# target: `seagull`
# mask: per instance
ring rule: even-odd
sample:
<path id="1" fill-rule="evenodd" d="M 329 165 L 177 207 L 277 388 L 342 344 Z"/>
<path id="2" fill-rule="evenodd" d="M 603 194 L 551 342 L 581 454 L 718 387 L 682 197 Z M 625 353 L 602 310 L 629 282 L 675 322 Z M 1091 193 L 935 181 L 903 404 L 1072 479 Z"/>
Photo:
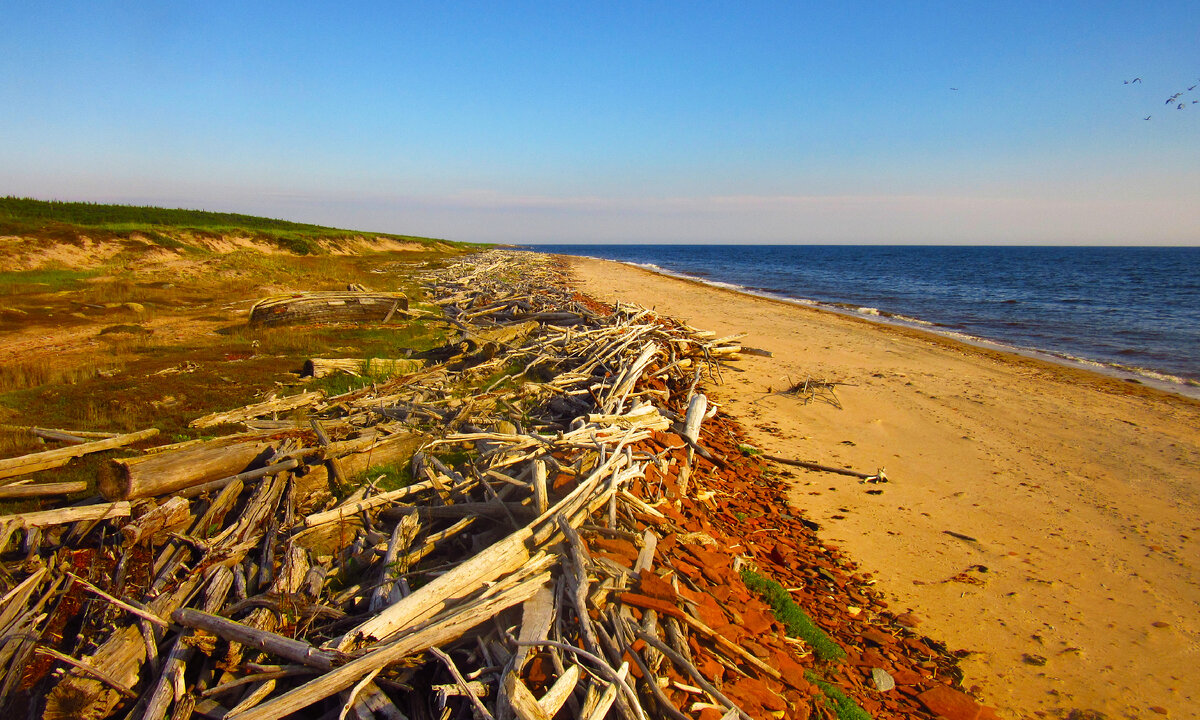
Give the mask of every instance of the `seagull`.
<path id="1" fill-rule="evenodd" d="M 959 89 L 954 87 L 953 87 L 949 88 L 949 89 L 953 91 L 957 91 Z"/>
<path id="2" fill-rule="evenodd" d="M 1180 102 L 1177 108 L 1178 109 L 1183 109 L 1185 108 L 1185 104 Z"/>
<path id="3" fill-rule="evenodd" d="M 1144 118 L 1144 120 L 1149 121 L 1151 118 L 1151 116 L 1148 116 Z"/>
<path id="4" fill-rule="evenodd" d="M 1140 77 L 1137 77 L 1132 80 L 1128 80 L 1124 81 L 1124 84 L 1138 83 L 1143 81 Z"/>
<path id="5" fill-rule="evenodd" d="M 1197 86 L 1198 85 L 1194 85 L 1190 87 L 1186 90 L 1190 91 L 1194 90 Z"/>

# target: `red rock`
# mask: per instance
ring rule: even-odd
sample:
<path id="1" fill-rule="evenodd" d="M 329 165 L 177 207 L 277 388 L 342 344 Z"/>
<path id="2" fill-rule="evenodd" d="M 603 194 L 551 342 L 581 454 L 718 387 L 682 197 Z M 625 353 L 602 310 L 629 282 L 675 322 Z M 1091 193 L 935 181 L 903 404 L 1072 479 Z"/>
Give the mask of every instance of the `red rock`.
<path id="1" fill-rule="evenodd" d="M 774 618 L 768 613 L 756 608 L 745 608 L 742 613 L 742 620 L 744 629 L 752 635 L 758 635 L 767 633 L 771 628 L 774 622 Z"/>
<path id="2" fill-rule="evenodd" d="M 721 720 L 725 716 L 723 712 L 714 708 L 706 708 L 700 711 L 698 718 L 701 720 Z"/>
<path id="3" fill-rule="evenodd" d="M 638 585 L 639 592 L 644 595 L 655 598 L 674 604 L 677 602 L 678 595 L 670 583 L 664 580 L 659 576 L 647 571 L 642 573 Z"/>
<path id="4" fill-rule="evenodd" d="M 889 672 L 898 685 L 915 685 L 924 681 L 924 677 L 918 673 L 908 669 L 899 669 Z"/>
<path id="5" fill-rule="evenodd" d="M 602 551 L 630 558 L 632 562 L 637 560 L 639 552 L 638 548 L 631 542 L 617 538 L 595 537 L 589 539 L 588 544 L 591 549 L 598 551 Z"/>
<path id="6" fill-rule="evenodd" d="M 895 638 L 876 629 L 868 627 L 859 634 L 863 639 L 880 646 L 886 647 L 895 643 Z"/>
<path id="7" fill-rule="evenodd" d="M 946 685 L 939 684 L 919 695 L 918 700 L 932 713 L 943 716 L 948 720 L 978 720 L 982 707 L 971 697 Z"/>

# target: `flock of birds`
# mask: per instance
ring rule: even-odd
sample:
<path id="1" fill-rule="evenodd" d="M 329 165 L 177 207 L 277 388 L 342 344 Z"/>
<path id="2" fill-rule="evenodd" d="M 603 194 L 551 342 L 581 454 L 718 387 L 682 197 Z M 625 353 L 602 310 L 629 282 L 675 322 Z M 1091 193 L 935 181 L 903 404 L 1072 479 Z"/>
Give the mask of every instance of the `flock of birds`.
<path id="1" fill-rule="evenodd" d="M 1190 92 L 1200 86 L 1200 82 L 1187 88 L 1186 90 L 1177 92 L 1167 98 L 1165 104 L 1169 106 L 1175 104 L 1177 110 L 1182 110 L 1186 108 L 1189 103 L 1186 99 L 1180 101 L 1180 99 L 1185 93 Z M 1123 84 L 1128 85 L 1142 83 L 1142 77 L 1136 77 L 1131 80 L 1125 80 Z M 1150 121 L 1153 115 L 1147 115 L 1143 120 Z M 1199 104 L 1200 100 L 1192 100 L 1189 104 Z"/>

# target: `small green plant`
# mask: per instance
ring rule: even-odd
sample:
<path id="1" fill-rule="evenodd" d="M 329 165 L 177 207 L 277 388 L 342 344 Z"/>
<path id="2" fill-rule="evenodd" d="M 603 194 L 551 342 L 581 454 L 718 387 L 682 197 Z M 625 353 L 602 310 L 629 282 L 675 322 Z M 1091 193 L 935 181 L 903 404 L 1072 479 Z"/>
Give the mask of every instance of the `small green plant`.
<path id="1" fill-rule="evenodd" d="M 831 708 L 839 720 L 872 720 L 871 716 L 838 688 L 832 684 L 819 678 L 809 670 L 805 675 L 809 681 L 815 683 L 824 693 L 827 706 Z"/>
<path id="2" fill-rule="evenodd" d="M 739 444 L 738 447 L 742 454 L 748 456 L 757 456 L 762 454 L 762 450 L 750 444 Z"/>
<path id="3" fill-rule="evenodd" d="M 734 515 L 739 522 L 743 522 L 749 517 L 746 513 L 739 511 L 735 511 Z"/>
<path id="4" fill-rule="evenodd" d="M 775 581 L 748 569 L 742 569 L 741 574 L 743 581 L 749 589 L 763 597 L 771 605 L 774 615 L 784 624 L 787 635 L 801 638 L 811 647 L 818 660 L 825 662 L 836 662 L 846 657 L 846 652 L 824 633 L 799 606 L 794 603 L 785 589 Z"/>

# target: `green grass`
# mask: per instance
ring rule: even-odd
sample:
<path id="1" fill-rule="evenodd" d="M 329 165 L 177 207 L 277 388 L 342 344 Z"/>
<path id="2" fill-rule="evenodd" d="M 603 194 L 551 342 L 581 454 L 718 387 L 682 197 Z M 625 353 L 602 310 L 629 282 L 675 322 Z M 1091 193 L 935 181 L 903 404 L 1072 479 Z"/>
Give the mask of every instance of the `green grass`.
<path id="1" fill-rule="evenodd" d="M 322 251 L 316 241 L 324 239 L 332 240 L 356 237 L 381 238 L 432 245 L 436 243 L 465 249 L 473 244 L 407 235 L 351 230 L 240 214 L 200 210 L 74 202 L 48 201 L 6 196 L 0 198 L 0 234 L 33 235 L 69 242 L 74 240 L 72 230 L 79 228 L 104 231 L 118 237 L 128 238 L 138 233 L 148 241 L 167 248 L 188 249 L 191 245 L 178 237 L 180 233 L 195 232 L 213 235 L 243 235 L 265 240 L 298 255 L 316 254 Z"/>
<path id="2" fill-rule="evenodd" d="M 785 589 L 775 581 L 748 569 L 742 569 L 741 577 L 749 589 L 763 597 L 772 608 L 774 615 L 784 624 L 787 635 L 801 638 L 811 647 L 818 660 L 825 662 L 835 662 L 846 658 L 846 652 L 824 633 L 801 608 L 794 603 Z"/>
<path id="3" fill-rule="evenodd" d="M 99 274 L 98 270 L 37 269 L 37 270 L 0 272 L 0 295 L 19 295 L 37 293 L 44 293 L 80 289 L 85 281 Z"/>
<path id="4" fill-rule="evenodd" d="M 826 703 L 840 720 L 872 720 L 871 716 L 838 688 L 832 684 L 820 679 L 810 671 L 806 673 L 806 678 L 817 685 L 822 691 L 826 697 Z"/>

